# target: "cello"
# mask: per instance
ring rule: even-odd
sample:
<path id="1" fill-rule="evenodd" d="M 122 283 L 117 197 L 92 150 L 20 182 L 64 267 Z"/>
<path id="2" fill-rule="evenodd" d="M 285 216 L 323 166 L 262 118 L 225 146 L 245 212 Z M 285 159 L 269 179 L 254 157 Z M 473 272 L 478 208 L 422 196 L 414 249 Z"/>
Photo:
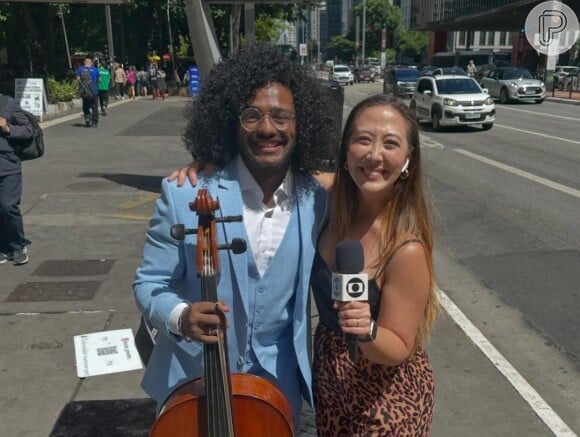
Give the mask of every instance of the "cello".
<path id="1" fill-rule="evenodd" d="M 229 244 L 217 245 L 216 223 L 242 220 L 242 216 L 226 217 L 215 217 L 214 213 L 219 207 L 219 201 L 213 199 L 206 189 L 200 189 L 194 202 L 190 202 L 189 208 L 198 214 L 198 228 L 186 230 L 182 224 L 174 225 L 171 230 L 173 239 L 182 240 L 189 234 L 197 234 L 196 268 L 201 281 L 202 300 L 216 302 L 215 311 L 220 320 L 220 326 L 215 330 L 218 340 L 215 344 L 204 343 L 204 376 L 184 384 L 176 389 L 169 397 L 162 412 L 157 418 L 150 432 L 150 437 L 259 437 L 264 436 L 293 437 L 292 409 L 287 399 L 276 385 L 264 378 L 249 374 L 231 374 L 229 370 L 225 315 L 218 304 L 217 279 L 220 269 L 218 249 L 231 250 L 236 254 L 246 252 L 246 240 L 236 238 Z"/>

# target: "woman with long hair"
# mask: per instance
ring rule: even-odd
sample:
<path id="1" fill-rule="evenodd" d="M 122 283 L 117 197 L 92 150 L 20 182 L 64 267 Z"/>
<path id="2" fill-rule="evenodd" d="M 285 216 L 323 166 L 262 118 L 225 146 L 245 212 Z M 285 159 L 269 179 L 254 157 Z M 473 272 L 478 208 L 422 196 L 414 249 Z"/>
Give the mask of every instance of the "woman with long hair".
<path id="1" fill-rule="evenodd" d="M 432 368 L 424 348 L 438 311 L 432 260 L 433 238 L 428 204 L 422 186 L 420 146 L 417 121 L 407 106 L 398 99 L 384 95 L 376 95 L 363 100 L 350 113 L 344 129 L 333 186 L 330 190 L 331 211 L 328 223 L 319 240 L 312 275 L 311 283 L 320 318 L 314 341 L 313 384 L 317 429 L 320 436 L 359 435 L 398 435 L 421 436 L 428 435 L 432 419 L 434 388 Z M 343 240 L 359 240 L 364 254 L 364 272 L 368 274 L 369 302 L 338 303 L 332 300 L 331 273 L 336 270 L 336 245 Z M 344 334 L 359 335 L 360 359 L 355 363 L 350 357 Z"/>

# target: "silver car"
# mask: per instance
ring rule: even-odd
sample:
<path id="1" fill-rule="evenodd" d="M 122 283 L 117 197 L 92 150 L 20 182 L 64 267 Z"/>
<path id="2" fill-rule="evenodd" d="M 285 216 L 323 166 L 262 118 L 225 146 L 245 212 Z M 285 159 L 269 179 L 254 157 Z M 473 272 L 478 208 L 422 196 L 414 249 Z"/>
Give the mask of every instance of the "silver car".
<path id="1" fill-rule="evenodd" d="M 511 100 L 516 101 L 533 101 L 539 104 L 544 101 L 546 89 L 543 81 L 534 79 L 529 71 L 525 68 L 511 67 L 500 67 L 490 71 L 488 75 L 482 79 L 481 84 L 482 88 L 488 89 L 491 97 L 499 98 L 500 103 L 506 103 Z"/>

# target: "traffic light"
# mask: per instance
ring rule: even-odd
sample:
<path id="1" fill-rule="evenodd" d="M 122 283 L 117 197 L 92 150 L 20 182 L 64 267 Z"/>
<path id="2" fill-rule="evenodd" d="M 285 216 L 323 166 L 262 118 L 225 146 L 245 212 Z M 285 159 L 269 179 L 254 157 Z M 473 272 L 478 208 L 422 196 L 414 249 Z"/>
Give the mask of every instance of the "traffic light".
<path id="1" fill-rule="evenodd" d="M 386 29 L 387 27 L 387 22 L 386 18 L 383 18 L 381 23 L 381 27 L 382 29 Z"/>
<path id="2" fill-rule="evenodd" d="M 520 27 L 519 32 L 520 36 L 525 36 L 525 26 L 523 25 L 521 26 Z"/>

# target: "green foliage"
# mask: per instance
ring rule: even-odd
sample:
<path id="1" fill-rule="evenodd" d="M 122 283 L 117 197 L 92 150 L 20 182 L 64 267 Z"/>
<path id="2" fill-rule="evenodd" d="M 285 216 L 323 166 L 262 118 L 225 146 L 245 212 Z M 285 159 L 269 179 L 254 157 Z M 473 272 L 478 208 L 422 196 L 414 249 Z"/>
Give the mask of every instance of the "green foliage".
<path id="1" fill-rule="evenodd" d="M 355 42 L 348 39 L 342 36 L 334 36 L 329 42 L 327 46 L 327 50 L 333 52 L 335 58 L 344 62 L 348 62 L 354 57 L 356 46 Z"/>
<path id="2" fill-rule="evenodd" d="M 398 47 L 398 51 L 405 56 L 413 57 L 413 56 L 422 54 L 426 50 L 428 43 L 428 36 L 426 32 L 405 31 L 406 30 L 401 33 L 401 35 Z"/>
<path id="3" fill-rule="evenodd" d="M 48 103 L 53 104 L 60 102 L 67 102 L 71 101 L 75 98 L 78 98 L 78 83 L 74 80 L 69 80 L 57 81 L 52 76 L 47 79 L 47 95 Z"/>
<path id="4" fill-rule="evenodd" d="M 284 30 L 288 28 L 284 21 L 270 16 L 265 15 L 261 15 L 256 18 L 255 25 L 255 33 L 256 41 L 261 42 L 277 42 Z"/>

